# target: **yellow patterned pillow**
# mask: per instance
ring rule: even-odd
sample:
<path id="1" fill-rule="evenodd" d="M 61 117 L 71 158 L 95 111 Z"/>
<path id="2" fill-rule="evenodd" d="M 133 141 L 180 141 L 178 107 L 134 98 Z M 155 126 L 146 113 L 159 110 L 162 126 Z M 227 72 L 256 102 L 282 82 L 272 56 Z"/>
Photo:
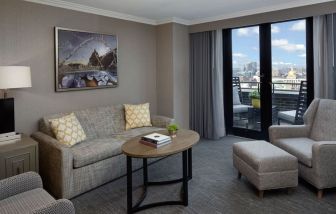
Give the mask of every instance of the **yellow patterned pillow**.
<path id="1" fill-rule="evenodd" d="M 55 119 L 51 119 L 49 120 L 51 127 L 51 128 L 55 135 L 57 140 L 61 143 L 66 145 L 70 147 L 82 141 L 86 140 L 86 135 L 82 127 L 79 122 L 74 113 L 72 113 L 68 115 L 60 118 Z"/>
<path id="2" fill-rule="evenodd" d="M 126 130 L 134 128 L 149 126 L 152 126 L 150 116 L 149 103 L 144 103 L 146 104 L 133 105 L 125 104 L 124 106 L 125 110 Z"/>

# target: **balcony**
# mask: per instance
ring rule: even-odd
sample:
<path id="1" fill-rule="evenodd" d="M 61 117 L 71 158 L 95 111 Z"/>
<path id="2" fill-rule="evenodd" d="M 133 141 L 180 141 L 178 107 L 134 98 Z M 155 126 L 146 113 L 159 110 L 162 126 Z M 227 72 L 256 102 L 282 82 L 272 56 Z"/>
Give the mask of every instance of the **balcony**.
<path id="1" fill-rule="evenodd" d="M 276 82 L 272 83 L 272 118 L 273 124 L 278 124 L 278 112 L 283 111 L 287 111 L 296 110 L 300 87 L 301 80 L 291 80 L 291 82 Z M 260 130 L 260 111 L 255 109 L 253 110 L 249 108 L 248 112 L 238 115 L 234 116 L 234 127 L 246 128 L 256 130 Z M 241 104 L 251 106 L 251 100 L 249 97 L 249 93 L 256 90 L 259 91 L 260 89 L 260 82 L 253 82 L 244 81 L 240 82 L 242 95 L 241 98 Z M 281 120 L 279 124 L 289 124 Z"/>
<path id="2" fill-rule="evenodd" d="M 299 93 L 300 86 L 300 82 L 296 81 L 291 82 L 293 83 L 272 83 L 272 105 L 277 106 L 278 111 L 283 111 L 294 110 L 296 109 L 297 101 Z M 249 105 L 251 105 L 251 100 L 249 97 L 249 93 L 254 90 L 260 90 L 260 82 L 253 82 L 243 81 L 242 83 L 241 81 L 242 95 L 242 104 Z"/>

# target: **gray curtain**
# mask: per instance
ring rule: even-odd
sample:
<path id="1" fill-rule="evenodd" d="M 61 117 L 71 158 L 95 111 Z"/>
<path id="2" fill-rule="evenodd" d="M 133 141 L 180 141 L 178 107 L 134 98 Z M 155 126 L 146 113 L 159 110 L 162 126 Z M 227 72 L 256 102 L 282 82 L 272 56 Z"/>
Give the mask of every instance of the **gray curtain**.
<path id="1" fill-rule="evenodd" d="M 336 84 L 335 63 L 335 38 L 336 16 L 332 14 L 327 14 L 329 15 L 316 16 L 313 21 L 314 37 L 314 91 L 315 97 L 329 99 L 336 99 L 336 89 L 335 82 Z"/>
<path id="2" fill-rule="evenodd" d="M 199 133 L 201 137 L 212 139 L 218 139 L 225 135 L 224 111 L 223 94 L 223 64 L 222 37 L 221 30 L 211 31 L 191 34 L 190 37 L 190 127 Z"/>

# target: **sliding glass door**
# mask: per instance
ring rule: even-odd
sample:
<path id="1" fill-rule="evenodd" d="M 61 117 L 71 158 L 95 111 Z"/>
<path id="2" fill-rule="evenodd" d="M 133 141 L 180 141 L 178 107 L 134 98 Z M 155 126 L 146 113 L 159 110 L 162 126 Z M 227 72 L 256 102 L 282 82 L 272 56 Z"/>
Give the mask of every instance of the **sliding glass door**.
<path id="1" fill-rule="evenodd" d="M 309 102 L 313 96 L 311 88 L 313 87 L 312 76 L 313 69 L 312 62 L 312 44 L 311 19 L 298 20 L 278 23 L 269 23 L 253 26 L 223 30 L 223 47 L 224 51 L 223 58 L 225 85 L 225 111 L 227 132 L 236 135 L 258 139 L 268 139 L 268 127 L 273 124 L 301 124 L 303 115 Z"/>

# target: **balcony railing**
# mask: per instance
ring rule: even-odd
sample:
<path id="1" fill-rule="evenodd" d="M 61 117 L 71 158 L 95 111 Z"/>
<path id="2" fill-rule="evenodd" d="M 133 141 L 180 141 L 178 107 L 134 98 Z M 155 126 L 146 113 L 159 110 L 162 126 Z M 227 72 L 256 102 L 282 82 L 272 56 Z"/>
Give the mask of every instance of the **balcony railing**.
<path id="1" fill-rule="evenodd" d="M 296 109 L 297 102 L 300 86 L 300 82 L 288 83 L 279 83 L 276 82 L 272 83 L 272 105 L 273 105 L 277 106 L 279 111 L 283 111 L 292 110 Z M 247 81 L 243 81 L 241 82 L 242 94 L 242 103 L 247 105 L 251 105 L 251 100 L 249 97 L 249 93 L 254 90 L 260 90 L 260 82 Z"/>
<path id="2" fill-rule="evenodd" d="M 300 82 L 285 83 L 275 82 L 273 83 L 272 84 L 272 93 L 283 93 L 294 94 L 298 94 L 300 87 Z M 260 89 L 260 82 L 250 81 L 241 81 L 241 87 L 242 91 L 249 91 L 257 89 L 259 93 Z"/>

